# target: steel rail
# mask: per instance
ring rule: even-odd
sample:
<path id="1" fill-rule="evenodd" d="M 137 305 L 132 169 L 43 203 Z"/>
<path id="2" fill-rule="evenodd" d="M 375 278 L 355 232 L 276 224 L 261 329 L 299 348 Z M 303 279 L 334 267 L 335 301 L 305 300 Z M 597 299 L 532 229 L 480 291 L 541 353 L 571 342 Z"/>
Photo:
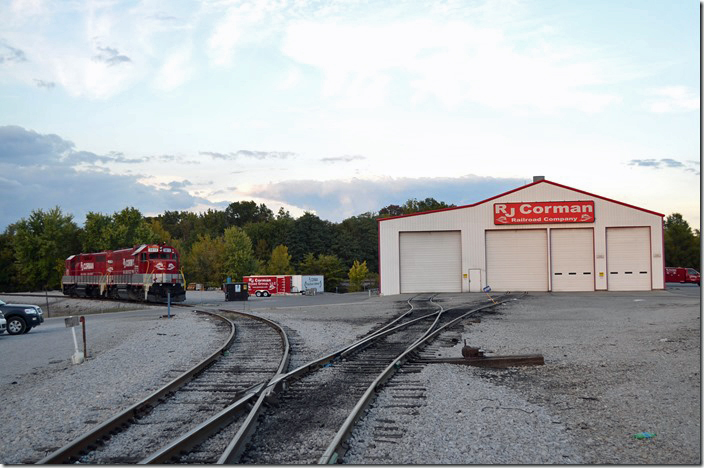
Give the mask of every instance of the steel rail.
<path id="1" fill-rule="evenodd" d="M 225 317 L 209 311 L 196 309 L 196 312 L 209 314 L 224 321 L 230 325 L 231 330 L 226 342 L 207 358 L 140 401 L 101 424 L 96 428 L 86 432 L 68 444 L 40 460 L 35 464 L 67 464 L 79 456 L 80 452 L 93 445 L 99 440 L 113 432 L 137 417 L 143 412 L 147 410 L 156 402 L 168 394 L 177 390 L 191 380 L 194 376 L 220 358 L 222 354 L 232 343 L 235 337 L 236 329 L 233 322 Z"/>
<path id="2" fill-rule="evenodd" d="M 250 411 L 247 417 L 238 431 L 221 455 L 216 464 L 229 464 L 238 459 L 249 441 L 256 427 L 255 423 L 263 407 L 265 401 L 269 398 L 273 391 L 272 386 L 268 385 L 259 392 L 257 400 Z M 276 324 L 282 331 L 282 336 L 285 341 L 285 362 L 283 360 L 272 380 L 282 375 L 287 368 L 290 361 L 288 339 L 283 329 L 280 325 Z"/>
<path id="3" fill-rule="evenodd" d="M 381 387 L 403 364 L 407 360 L 407 356 L 418 348 L 423 344 L 432 339 L 446 329 L 453 326 L 467 316 L 488 308 L 494 307 L 514 299 L 506 299 L 506 300 L 486 305 L 473 309 L 433 331 L 429 331 L 422 337 L 417 340 L 389 364 L 367 389 L 336 434 L 332 441 L 318 462 L 320 464 L 335 464 L 345 452 L 341 450 L 343 444 L 347 439 L 351 433 L 357 420 L 362 416 L 363 412 L 369 405 Z"/>
<path id="4" fill-rule="evenodd" d="M 264 402 L 274 400 L 274 395 L 282 389 L 288 381 L 293 380 L 352 353 L 360 350 L 373 341 L 384 336 L 388 335 L 417 322 L 441 313 L 437 311 L 382 331 L 378 330 L 371 335 L 320 358 L 302 365 L 290 372 L 276 376 L 267 384 L 267 389 L 261 393 L 254 407 L 226 450 L 217 462 L 219 464 L 236 464 L 255 430 L 257 420 L 263 409 Z M 413 305 L 409 303 L 411 309 L 393 322 L 397 322 L 401 318 L 408 315 L 413 309 Z"/>
<path id="5" fill-rule="evenodd" d="M 234 421 L 236 417 L 246 409 L 254 399 L 266 393 L 266 380 L 246 391 L 244 396 L 237 401 L 202 423 L 198 426 L 139 462 L 139 464 L 163 464 L 179 454 L 191 449 Z M 262 317 L 239 311 L 220 309 L 218 312 L 236 314 L 251 319 L 257 320 L 266 324 L 277 331 L 282 341 L 282 357 L 274 377 L 279 375 L 287 369 L 290 359 L 290 343 L 284 329 L 277 323 Z M 250 408 L 250 414 L 257 411 L 262 398 L 258 398 L 257 402 Z M 227 456 L 231 450 L 229 445 L 221 456 Z"/>
<path id="6" fill-rule="evenodd" d="M 415 307 L 415 305 L 411 302 L 418 296 L 416 295 L 410 298 L 406 301 L 410 308 L 410 309 L 398 317 L 382 327 L 376 330 L 374 333 L 379 333 L 391 327 L 398 322 L 412 313 Z M 428 299 L 432 302 L 432 299 L 438 294 L 435 294 Z"/>
<path id="7" fill-rule="evenodd" d="M 251 389 L 245 392 L 244 396 L 215 415 L 197 426 L 165 446 L 161 448 L 148 457 L 138 462 L 138 464 L 166 464 L 173 458 L 192 449 L 217 432 L 228 425 L 233 422 L 235 416 L 244 411 L 251 402 L 265 387 L 265 382 L 261 382 Z"/>
<path id="8" fill-rule="evenodd" d="M 288 380 L 293 380 L 326 365 L 342 359 L 353 353 L 363 349 L 377 339 L 395 332 L 417 322 L 439 314 L 436 311 L 403 323 L 382 331 L 377 331 L 349 345 L 347 345 L 327 355 L 304 364 L 289 372 L 271 380 L 268 385 L 269 387 L 273 386 L 276 393 Z"/>

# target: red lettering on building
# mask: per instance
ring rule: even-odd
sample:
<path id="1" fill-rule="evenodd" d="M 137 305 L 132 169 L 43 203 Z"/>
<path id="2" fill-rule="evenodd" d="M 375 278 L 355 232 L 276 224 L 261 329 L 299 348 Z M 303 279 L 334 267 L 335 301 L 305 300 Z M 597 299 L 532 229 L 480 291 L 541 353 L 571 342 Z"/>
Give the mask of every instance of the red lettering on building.
<path id="1" fill-rule="evenodd" d="M 494 203 L 494 225 L 529 224 L 570 223 L 593 223 L 595 220 L 594 201 L 564 201 L 562 202 L 535 202 L 501 203 Z"/>

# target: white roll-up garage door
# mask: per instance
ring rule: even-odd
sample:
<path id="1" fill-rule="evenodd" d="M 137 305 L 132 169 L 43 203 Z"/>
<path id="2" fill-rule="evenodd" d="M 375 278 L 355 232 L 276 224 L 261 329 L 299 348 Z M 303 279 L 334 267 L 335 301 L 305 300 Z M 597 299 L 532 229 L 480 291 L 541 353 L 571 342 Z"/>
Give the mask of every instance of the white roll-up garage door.
<path id="1" fill-rule="evenodd" d="M 650 231 L 649 227 L 639 227 L 635 228 L 606 228 L 607 256 L 607 268 L 608 290 L 617 291 L 651 290 Z"/>
<path id="2" fill-rule="evenodd" d="M 486 231 L 487 284 L 495 291 L 547 291 L 548 285 L 548 276 L 547 265 L 548 261 L 547 248 L 547 234 L 546 230 L 529 229 L 531 230 L 514 230 Z"/>
<path id="3" fill-rule="evenodd" d="M 400 289 L 402 293 L 429 292 L 461 292 L 462 283 L 461 258 L 461 242 L 460 231 L 440 231 L 436 232 L 399 232 L 400 264 Z"/>
<path id="4" fill-rule="evenodd" d="M 594 291 L 594 246 L 592 229 L 550 229 L 550 235 L 551 241 L 552 291 Z"/>

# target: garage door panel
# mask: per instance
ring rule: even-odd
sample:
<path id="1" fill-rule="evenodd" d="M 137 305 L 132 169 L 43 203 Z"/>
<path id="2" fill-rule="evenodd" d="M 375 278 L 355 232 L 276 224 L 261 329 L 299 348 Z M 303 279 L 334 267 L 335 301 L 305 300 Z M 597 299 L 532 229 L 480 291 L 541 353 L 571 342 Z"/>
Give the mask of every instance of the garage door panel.
<path id="1" fill-rule="evenodd" d="M 401 232 L 399 240 L 400 257 L 400 289 L 402 293 L 431 292 L 461 292 L 461 237 L 459 231 L 441 231 L 437 232 Z"/>
<path id="2" fill-rule="evenodd" d="M 614 291 L 652 290 L 651 275 L 650 248 L 650 229 L 646 226 L 636 228 L 606 228 L 607 246 L 607 267 L 608 289 Z"/>
<path id="3" fill-rule="evenodd" d="M 552 291 L 594 291 L 594 245 L 592 229 L 551 229 L 550 233 L 551 243 L 552 279 Z"/>
<path id="4" fill-rule="evenodd" d="M 547 261 L 547 230 L 514 230 L 486 231 L 487 284 L 493 289 L 499 291 L 547 291 L 548 282 Z"/>

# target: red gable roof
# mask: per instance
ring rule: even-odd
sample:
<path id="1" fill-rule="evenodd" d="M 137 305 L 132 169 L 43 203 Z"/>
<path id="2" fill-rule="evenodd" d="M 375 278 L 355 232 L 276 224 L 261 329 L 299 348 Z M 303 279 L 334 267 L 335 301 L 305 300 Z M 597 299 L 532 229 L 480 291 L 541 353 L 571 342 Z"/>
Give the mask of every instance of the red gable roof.
<path id="1" fill-rule="evenodd" d="M 377 219 L 379 222 L 387 220 L 402 218 L 452 210 L 474 207 L 490 201 L 541 183 L 547 183 L 559 187 L 600 199 L 642 211 L 651 214 L 662 217 L 666 215 L 615 200 L 570 187 L 543 179 L 512 190 L 500 194 L 473 204 L 427 211 L 391 217 Z"/>

